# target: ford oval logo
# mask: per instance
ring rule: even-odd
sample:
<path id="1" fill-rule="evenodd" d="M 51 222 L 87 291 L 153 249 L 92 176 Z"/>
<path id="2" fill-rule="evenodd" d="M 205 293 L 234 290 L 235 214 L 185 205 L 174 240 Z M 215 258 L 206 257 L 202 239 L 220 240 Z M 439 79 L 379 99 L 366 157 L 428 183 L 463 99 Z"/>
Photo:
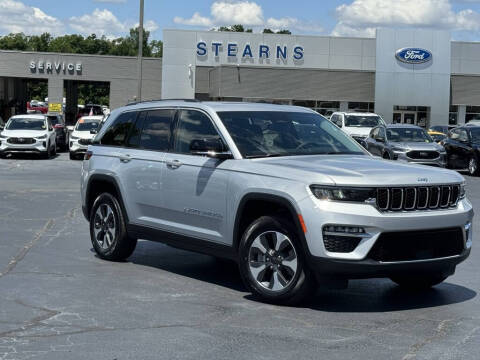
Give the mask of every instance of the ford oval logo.
<path id="1" fill-rule="evenodd" d="M 432 59 L 432 53 L 427 50 L 419 48 L 403 48 L 396 51 L 395 55 L 398 60 L 405 63 L 414 64 L 418 64 L 427 62 Z"/>

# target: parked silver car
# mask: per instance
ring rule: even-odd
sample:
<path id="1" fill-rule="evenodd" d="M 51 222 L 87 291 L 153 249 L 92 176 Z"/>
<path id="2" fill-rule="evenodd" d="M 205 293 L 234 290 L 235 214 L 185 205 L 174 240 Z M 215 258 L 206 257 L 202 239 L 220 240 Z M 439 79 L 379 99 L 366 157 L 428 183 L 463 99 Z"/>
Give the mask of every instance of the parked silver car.
<path id="1" fill-rule="evenodd" d="M 366 140 L 366 149 L 373 155 L 382 157 L 386 159 L 401 160 L 408 162 L 435 166 L 442 167 L 446 167 L 446 153 L 444 148 L 433 140 L 423 128 L 414 125 L 400 124 L 394 124 L 396 125 L 379 126 L 372 129 L 369 136 Z"/>

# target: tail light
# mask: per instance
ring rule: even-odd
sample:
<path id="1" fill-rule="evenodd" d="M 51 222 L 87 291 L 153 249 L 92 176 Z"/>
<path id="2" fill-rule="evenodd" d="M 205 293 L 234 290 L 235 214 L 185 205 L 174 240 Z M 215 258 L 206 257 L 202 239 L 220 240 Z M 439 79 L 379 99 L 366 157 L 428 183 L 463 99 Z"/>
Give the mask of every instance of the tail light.
<path id="1" fill-rule="evenodd" d="M 54 125 L 54 127 L 55 129 L 64 128 L 64 125 L 60 124 L 58 124 Z"/>
<path id="2" fill-rule="evenodd" d="M 93 152 L 91 151 L 86 151 L 86 152 L 84 156 L 84 160 L 88 160 L 93 156 Z"/>

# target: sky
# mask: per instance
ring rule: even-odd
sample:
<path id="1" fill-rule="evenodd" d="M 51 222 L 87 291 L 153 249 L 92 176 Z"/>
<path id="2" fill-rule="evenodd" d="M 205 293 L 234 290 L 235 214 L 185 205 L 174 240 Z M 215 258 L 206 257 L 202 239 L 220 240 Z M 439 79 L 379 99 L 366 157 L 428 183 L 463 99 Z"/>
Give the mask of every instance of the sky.
<path id="1" fill-rule="evenodd" d="M 241 24 L 257 33 L 267 27 L 273 30 L 288 29 L 296 34 L 375 37 L 375 29 L 379 27 L 412 28 L 428 28 L 450 30 L 454 40 L 473 41 L 480 41 L 480 0 L 225 0 L 145 0 L 145 28 L 151 32 L 151 38 L 162 39 L 162 29 L 184 29 L 207 30 L 224 25 Z M 46 32 L 56 35 L 79 33 L 85 35 L 94 33 L 98 36 L 104 35 L 110 38 L 125 36 L 130 28 L 138 25 L 139 0 L 0 0 L 0 36 L 13 32 L 23 32 L 28 35 L 39 34 Z"/>

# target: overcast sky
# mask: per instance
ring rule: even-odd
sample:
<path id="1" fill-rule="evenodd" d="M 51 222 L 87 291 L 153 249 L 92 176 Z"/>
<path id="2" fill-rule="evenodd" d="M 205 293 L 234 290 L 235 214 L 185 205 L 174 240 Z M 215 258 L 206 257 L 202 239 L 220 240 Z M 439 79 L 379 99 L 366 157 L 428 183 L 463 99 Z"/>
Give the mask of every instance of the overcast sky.
<path id="1" fill-rule="evenodd" d="M 206 30 L 222 25 L 241 24 L 260 32 L 265 26 L 274 30 L 286 28 L 297 34 L 374 37 L 376 27 L 418 27 L 450 30 L 454 40 L 480 41 L 480 0 L 269 0 L 243 1 L 221 0 L 212 1 L 206 0 L 145 0 L 145 27 L 152 32 L 153 38 L 161 39 L 163 28 L 199 29 Z M 48 32 L 57 35 L 75 33 L 104 35 L 111 38 L 125 35 L 129 28 L 138 24 L 138 0 L 82 0 L 78 1 L 66 0 L 0 0 L 0 35 L 16 32 L 23 32 L 27 34 L 37 34 Z"/>

